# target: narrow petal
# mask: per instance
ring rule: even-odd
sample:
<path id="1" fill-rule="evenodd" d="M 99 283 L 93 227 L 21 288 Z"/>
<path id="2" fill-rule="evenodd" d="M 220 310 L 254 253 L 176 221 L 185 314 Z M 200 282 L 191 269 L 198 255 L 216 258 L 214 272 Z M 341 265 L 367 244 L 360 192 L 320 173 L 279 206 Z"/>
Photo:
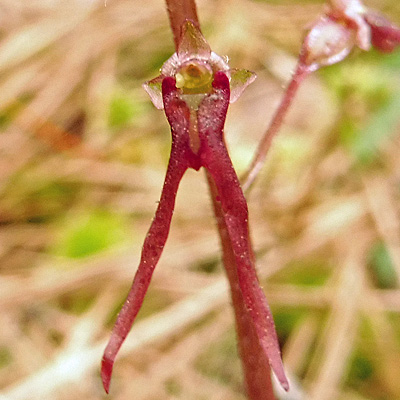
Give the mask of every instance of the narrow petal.
<path id="1" fill-rule="evenodd" d="M 384 16 L 378 13 L 372 11 L 368 11 L 365 15 L 365 20 L 369 25 L 371 29 L 371 41 L 373 46 L 379 50 L 385 53 L 391 53 L 400 46 L 400 28 L 395 25 L 389 20 Z"/>
<path id="2" fill-rule="evenodd" d="M 256 79 L 256 74 L 250 71 L 243 69 L 238 69 L 234 68 L 229 70 L 231 79 L 230 82 L 230 91 L 231 89 L 230 98 L 230 102 L 232 103 L 236 101 L 247 87 L 249 85 Z"/>
<path id="3" fill-rule="evenodd" d="M 179 59 L 183 62 L 193 58 L 200 59 L 209 59 L 211 54 L 211 50 L 209 45 L 202 34 L 198 26 L 196 26 L 194 22 L 190 20 L 186 20 L 182 27 L 182 30 L 177 52 Z"/>
<path id="4" fill-rule="evenodd" d="M 148 93 L 152 102 L 157 109 L 163 109 L 164 105 L 163 103 L 162 92 L 162 82 L 165 76 L 161 75 L 153 79 L 142 84 L 143 89 Z"/>
<path id="5" fill-rule="evenodd" d="M 230 238 L 223 211 L 214 179 L 213 179 L 207 171 L 207 177 L 208 181 L 220 237 L 223 256 L 223 264 L 229 281 L 233 308 L 235 313 L 236 327 L 239 353 L 242 361 L 245 387 L 249 400 L 265 400 L 274 398 L 271 380 L 271 370 L 268 358 L 259 341 L 254 324 L 245 304 L 240 286 L 237 272 L 238 268 L 235 255 Z"/>
<path id="6" fill-rule="evenodd" d="M 365 51 L 369 50 L 371 45 L 370 30 L 363 17 L 366 9 L 361 0 L 329 0 L 331 8 L 329 15 L 341 21 L 355 29 L 358 47 Z"/>
<path id="7" fill-rule="evenodd" d="M 223 140 L 223 128 L 230 96 L 229 82 L 225 74 L 220 72 L 215 74 L 213 85 L 214 89 L 212 93 L 205 98 L 200 105 L 198 113 L 198 126 L 201 143 L 201 158 L 202 164 L 209 172 L 216 184 L 228 231 L 238 267 L 237 273 L 246 308 L 249 313 L 254 324 L 258 339 L 269 360 L 272 369 L 286 391 L 289 385 L 283 369 L 280 351 L 272 315 L 263 292 L 259 284 L 255 269 L 254 256 L 249 236 L 247 204 Z"/>
<path id="8" fill-rule="evenodd" d="M 101 374 L 104 388 L 108 394 L 114 361 L 121 346 L 128 334 L 139 311 L 148 288 L 154 270 L 161 255 L 168 236 L 172 216 L 174 208 L 177 190 L 182 177 L 187 168 L 193 163 L 191 152 L 188 143 L 189 116 L 190 114 L 186 104 L 179 99 L 176 92 L 173 78 L 167 78 L 163 88 L 164 105 L 168 118 L 171 123 L 173 136 L 171 153 L 160 201 L 153 221 L 145 239 L 142 251 L 141 260 L 128 296 L 119 314 L 103 356 Z"/>
<path id="9" fill-rule="evenodd" d="M 331 65 L 341 61 L 350 53 L 356 41 L 356 32 L 345 25 L 329 17 L 324 15 L 316 21 L 304 39 L 303 46 L 301 52 L 301 60 L 312 72 L 324 66 Z"/>

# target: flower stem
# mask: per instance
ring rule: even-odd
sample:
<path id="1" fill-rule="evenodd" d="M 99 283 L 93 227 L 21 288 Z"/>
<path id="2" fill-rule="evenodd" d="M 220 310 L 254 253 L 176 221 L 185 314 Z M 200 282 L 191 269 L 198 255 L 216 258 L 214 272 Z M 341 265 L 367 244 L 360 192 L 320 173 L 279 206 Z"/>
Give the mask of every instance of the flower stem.
<path id="1" fill-rule="evenodd" d="M 269 400 L 270 372 L 271 367 L 284 388 L 288 389 L 288 383 L 283 369 L 278 341 L 272 316 L 264 294 L 259 284 L 255 269 L 255 259 L 249 233 L 247 204 L 226 148 L 223 137 L 223 128 L 230 97 L 229 82 L 227 76 L 221 72 L 216 72 L 213 83 L 213 92 L 204 98 L 198 109 L 198 128 L 201 145 L 201 151 L 200 156 L 202 164 L 208 172 L 208 178 L 220 235 L 223 252 L 223 260 L 230 284 L 237 326 L 240 354 L 243 366 L 247 391 L 250 399 Z"/>
<path id="2" fill-rule="evenodd" d="M 268 152 L 271 146 L 273 138 L 275 137 L 281 127 L 285 117 L 294 98 L 301 84 L 311 71 L 306 65 L 300 62 L 297 67 L 285 92 L 282 100 L 272 119 L 268 128 L 259 144 L 255 155 L 248 169 L 241 179 L 243 191 L 247 191 L 252 185 L 263 165 Z"/>
<path id="3" fill-rule="evenodd" d="M 101 373 L 104 389 L 108 394 L 114 362 L 120 348 L 128 334 L 140 309 L 151 280 L 152 275 L 163 251 L 168 235 L 175 204 L 176 194 L 181 180 L 186 170 L 190 167 L 197 169 L 199 168 L 197 161 L 190 149 L 188 136 L 190 116 L 190 111 L 186 104 L 177 96 L 174 79 L 170 77 L 164 79 L 162 87 L 164 104 L 168 119 L 171 126 L 172 138 L 171 153 L 159 204 L 154 219 L 146 236 L 142 250 L 140 263 L 127 298 L 118 316 L 109 341 L 103 355 Z"/>
<path id="4" fill-rule="evenodd" d="M 176 51 L 180 41 L 181 29 L 185 20 L 191 20 L 198 29 L 200 29 L 197 13 L 196 7 L 195 0 L 166 0 L 167 9 L 174 40 Z"/>
<path id="5" fill-rule="evenodd" d="M 288 382 L 283 368 L 279 346 L 272 315 L 263 291 L 260 286 L 255 268 L 255 259 L 250 238 L 248 222 L 248 207 L 223 139 L 223 128 L 230 97 L 229 80 L 223 72 L 216 72 L 213 83 L 213 92 L 204 98 L 199 107 L 198 114 L 198 127 L 202 151 L 200 155 L 202 163 L 212 177 L 218 191 L 218 201 L 220 202 L 228 236 L 224 236 L 224 240 L 228 240 L 234 256 L 234 265 L 237 271 L 238 283 L 243 296 L 245 308 L 250 317 L 260 345 L 269 361 L 271 367 L 284 388 L 288 390 Z"/>
<path id="6" fill-rule="evenodd" d="M 223 261 L 231 289 L 231 294 L 235 315 L 238 339 L 239 351 L 242 362 L 246 389 L 249 400 L 275 400 L 271 382 L 271 374 L 268 361 L 258 339 L 250 314 L 246 310 L 237 272 L 238 268 L 227 225 L 226 224 L 222 207 L 215 182 L 211 175 L 207 171 L 207 177 L 219 234 L 220 238 L 223 255 Z"/>

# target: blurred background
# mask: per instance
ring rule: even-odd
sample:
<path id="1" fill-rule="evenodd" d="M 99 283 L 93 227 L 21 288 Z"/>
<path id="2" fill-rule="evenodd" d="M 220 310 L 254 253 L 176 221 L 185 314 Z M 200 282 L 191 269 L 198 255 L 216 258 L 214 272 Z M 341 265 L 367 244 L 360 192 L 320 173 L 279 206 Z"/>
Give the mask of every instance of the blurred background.
<path id="1" fill-rule="evenodd" d="M 128 291 L 138 263 L 141 246 L 159 199 L 170 148 L 170 132 L 163 113 L 155 109 L 140 84 L 154 77 L 174 49 L 163 0 L 0 0 L 0 400 L 136 399 L 193 399 L 244 400 L 240 363 L 237 357 L 233 317 L 225 278 L 220 262 L 219 243 L 203 172 L 188 171 L 181 185 L 170 236 L 138 319 L 117 360 L 109 397 L 104 394 L 99 375 L 101 356 L 118 311 Z M 305 80 L 257 182 L 248 196 L 251 227 L 260 278 L 274 313 L 286 367 L 292 383 L 292 391 L 279 399 L 346 400 L 400 400 L 400 51 L 387 55 L 356 50 L 342 64 L 326 68 Z M 215 53 L 229 55 L 231 67 L 253 69 L 259 76 L 227 114 L 226 138 L 237 173 L 244 172 L 290 77 L 305 29 L 323 9 L 322 0 L 198 0 L 198 10 L 204 33 Z M 366 0 L 365 4 L 387 14 L 395 23 L 400 24 L 399 0 Z"/>

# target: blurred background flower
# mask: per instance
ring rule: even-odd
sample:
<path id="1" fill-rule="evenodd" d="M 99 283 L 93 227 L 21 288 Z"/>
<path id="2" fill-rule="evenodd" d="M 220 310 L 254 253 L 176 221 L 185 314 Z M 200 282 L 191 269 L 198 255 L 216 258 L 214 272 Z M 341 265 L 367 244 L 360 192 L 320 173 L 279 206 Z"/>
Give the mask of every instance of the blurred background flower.
<path id="1" fill-rule="evenodd" d="M 154 108 L 140 84 L 156 75 L 163 62 L 175 51 L 163 2 L 151 0 L 68 1 L 64 0 L 0 1 L 0 310 L 0 384 L 2 399 L 56 400 L 104 398 L 99 373 L 101 355 L 117 312 L 131 284 L 142 243 L 158 201 L 169 152 L 170 132 L 163 114 Z M 260 276 L 273 310 L 284 358 L 294 389 L 284 398 L 321 400 L 400 399 L 400 207 L 400 111 L 400 51 L 387 55 L 357 50 L 343 62 L 320 70 L 305 81 L 259 178 L 249 195 L 250 222 Z M 239 361 L 236 355 L 233 321 L 225 279 L 219 261 L 219 244 L 205 180 L 192 170 L 183 179 L 168 243 L 137 322 L 121 353 L 109 399 L 244 399 Z M 220 1 L 200 0 L 197 5 L 204 33 L 216 54 L 228 55 L 233 66 L 257 71 L 258 79 L 229 110 L 225 134 L 238 174 L 244 172 L 292 73 L 305 29 L 324 8 L 321 0 Z M 393 22 L 400 24 L 400 9 L 397 0 L 369 0 L 364 4 L 386 14 Z"/>

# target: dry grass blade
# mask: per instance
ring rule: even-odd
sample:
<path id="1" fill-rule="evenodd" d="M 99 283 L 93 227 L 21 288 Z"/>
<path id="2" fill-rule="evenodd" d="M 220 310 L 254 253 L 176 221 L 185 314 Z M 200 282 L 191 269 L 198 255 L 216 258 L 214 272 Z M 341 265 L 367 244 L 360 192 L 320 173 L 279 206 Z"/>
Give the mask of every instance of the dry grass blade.
<path id="1" fill-rule="evenodd" d="M 0 0 L 0 310 L 0 399 L 42 400 L 103 399 L 97 370 L 111 323 L 133 276 L 141 246 L 159 198 L 170 144 L 168 127 L 161 112 L 153 109 L 140 85 L 154 75 L 174 50 L 164 3 L 153 0 L 61 0 Z M 398 53 L 387 57 L 357 53 L 338 67 L 327 68 L 304 82 L 258 180 L 249 197 L 250 225 L 261 280 L 274 312 L 285 359 L 296 388 L 288 397 L 278 392 L 280 399 L 380 400 L 400 398 L 399 375 L 400 283 L 400 167 L 398 126 L 384 121 L 387 103 L 399 97 Z M 196 368 L 196 358 L 207 350 L 206 371 L 226 358 L 226 337 L 231 319 L 227 308 L 228 290 L 219 265 L 219 244 L 203 174 L 190 171 L 180 186 L 170 236 L 143 310 L 142 318 L 134 327 L 118 362 L 112 396 L 117 399 L 243 399 L 240 372 L 229 368 L 232 359 L 216 370 L 226 373 L 219 381 Z M 245 170 L 289 79 L 306 25 L 314 20 L 323 5 L 312 2 L 201 1 L 197 4 L 204 34 L 217 54 L 230 56 L 230 65 L 255 71 L 259 77 L 230 108 L 225 135 L 238 174 Z M 381 122 L 376 136 L 391 138 L 378 143 L 367 165 L 359 160 L 350 143 L 355 138 L 368 144 L 364 127 L 375 117 Z M 396 22 L 396 0 L 381 0 L 373 5 Z M 394 131 L 384 135 L 387 125 Z"/>
<path id="2" fill-rule="evenodd" d="M 161 339 L 165 340 L 169 335 L 177 333 L 187 326 L 203 317 L 213 310 L 219 307 L 227 301 L 227 285 L 225 280 L 221 280 L 210 286 L 200 291 L 195 295 L 175 304 L 163 311 L 138 323 L 134 327 L 121 352 L 121 357 L 147 344 Z M 106 342 L 105 340 L 95 346 L 77 347 L 68 347 L 61 352 L 55 360 L 32 376 L 6 390 L 4 394 L 9 400 L 20 400 L 28 398 L 35 399 L 48 398 L 61 387 L 74 382 L 78 382 L 89 373 L 91 369 L 97 366 Z M 96 321 L 96 326 L 100 325 L 102 321 Z"/>
<path id="3" fill-rule="evenodd" d="M 397 282 L 400 282 L 400 215 L 394 193 L 386 176 L 377 176 L 372 176 L 364 177 L 363 181 L 366 196 L 370 210 L 380 236 L 384 242 L 393 261 L 394 268 L 397 276 Z"/>
<path id="4" fill-rule="evenodd" d="M 337 398 L 344 375 L 348 366 L 348 361 L 356 335 L 358 327 L 357 315 L 364 285 L 361 273 L 360 274 L 363 262 L 363 257 L 365 253 L 365 244 L 361 243 L 353 251 L 344 262 L 342 267 L 338 274 L 338 287 L 336 296 L 332 303 L 332 311 L 323 336 L 320 343 L 320 348 L 315 357 L 315 362 L 318 362 L 319 366 L 317 376 L 312 385 L 310 399 L 327 400 L 332 400 Z"/>

